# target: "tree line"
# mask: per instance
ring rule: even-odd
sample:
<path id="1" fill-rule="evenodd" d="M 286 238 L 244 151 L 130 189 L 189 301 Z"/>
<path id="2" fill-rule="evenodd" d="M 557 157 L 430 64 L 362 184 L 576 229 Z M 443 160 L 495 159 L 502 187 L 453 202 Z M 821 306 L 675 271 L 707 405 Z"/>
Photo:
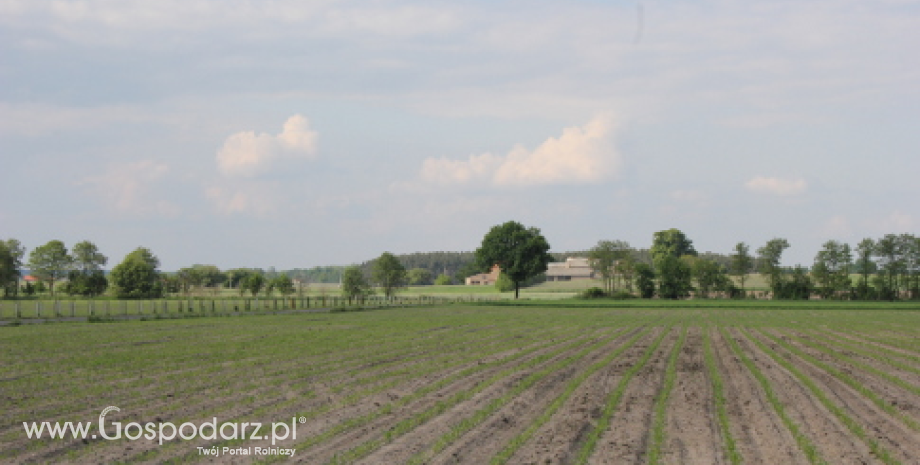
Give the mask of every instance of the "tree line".
<path id="1" fill-rule="evenodd" d="M 817 253 L 810 268 L 799 265 L 788 267 L 781 266 L 782 255 L 791 245 L 785 238 L 772 238 L 752 254 L 750 244 L 738 242 L 726 261 L 697 253 L 690 239 L 677 228 L 654 233 L 652 246 L 647 254 L 637 253 L 625 241 L 602 240 L 586 254 L 605 285 L 595 295 L 654 297 L 677 299 L 693 296 L 705 298 L 717 295 L 734 298 L 750 296 L 746 285 L 749 275 L 756 272 L 763 276 L 769 288 L 768 296 L 774 299 L 808 299 L 815 295 L 825 299 L 848 300 L 920 300 L 920 238 L 909 234 L 888 234 L 877 240 L 865 238 L 853 248 L 848 244 L 834 240 L 826 241 Z"/>
<path id="2" fill-rule="evenodd" d="M 635 249 L 622 240 L 602 240 L 588 251 L 550 254 L 549 245 L 536 228 L 527 228 L 513 221 L 493 227 L 484 237 L 482 246 L 474 252 L 436 252 L 395 255 L 387 252 L 372 260 L 350 267 L 321 267 L 283 271 L 242 268 L 222 270 L 213 265 L 196 264 L 171 273 L 161 272 L 159 260 L 150 250 L 139 246 L 106 274 L 107 257 L 91 241 L 81 241 L 68 250 L 64 243 L 54 239 L 26 254 L 26 249 L 17 239 L 0 240 L 0 284 L 5 298 L 47 292 L 92 297 L 108 294 L 121 298 L 157 298 L 167 295 L 216 294 L 220 288 L 231 288 L 255 296 L 277 292 L 286 296 L 300 291 L 310 283 L 341 283 L 344 293 L 357 297 L 367 295 L 375 285 L 387 296 L 408 285 L 461 284 L 467 276 L 489 270 L 493 264 L 503 264 L 501 286 L 516 293 L 521 287 L 542 281 L 548 262 L 564 260 L 568 256 L 586 256 L 604 286 L 592 291 L 593 295 L 675 299 L 691 297 L 744 297 L 753 295 L 747 285 L 750 275 L 758 272 L 766 282 L 769 291 L 760 294 L 776 299 L 808 299 L 815 295 L 825 299 L 870 300 L 920 299 L 920 238 L 909 234 L 888 234 L 878 239 L 865 238 L 853 247 L 843 241 L 829 240 L 822 245 L 810 267 L 781 265 L 782 254 L 791 246 L 785 238 L 773 238 L 755 250 L 743 242 L 737 243 L 729 254 L 697 253 L 692 241 L 678 229 L 655 232 L 650 249 Z M 23 269 L 39 280 L 19 286 Z M 529 243 L 532 249 L 519 249 Z"/>

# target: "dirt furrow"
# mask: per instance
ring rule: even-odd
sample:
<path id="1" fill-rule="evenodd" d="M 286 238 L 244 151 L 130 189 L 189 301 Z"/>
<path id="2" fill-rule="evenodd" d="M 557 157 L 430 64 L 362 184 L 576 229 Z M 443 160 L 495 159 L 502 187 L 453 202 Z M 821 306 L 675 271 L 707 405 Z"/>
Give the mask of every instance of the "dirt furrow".
<path id="1" fill-rule="evenodd" d="M 575 378 L 580 374 L 634 337 L 639 328 L 621 336 L 561 370 L 551 374 L 494 413 L 482 423 L 439 454 L 426 462 L 433 464 L 477 463 L 486 463 L 542 413 L 544 408 L 563 392 L 569 379 Z"/>
<path id="2" fill-rule="evenodd" d="M 808 348 L 808 353 L 826 363 L 832 364 L 837 369 L 847 374 L 871 390 L 881 398 L 896 408 L 903 414 L 915 421 L 920 422 L 920 395 L 915 391 L 909 390 L 892 382 L 845 361 L 838 361 L 819 351 Z M 872 368 L 893 376 L 914 386 L 920 386 L 920 380 L 918 380 L 915 373 L 911 378 L 904 375 L 905 371 L 867 356 L 840 349 L 840 353 Z M 818 344 L 838 350 L 833 344 L 823 340 L 815 340 Z M 800 332 L 794 332 L 798 336 L 809 336 Z"/>
<path id="3" fill-rule="evenodd" d="M 531 441 L 526 444 L 511 458 L 510 463 L 555 465 L 569 463 L 575 458 L 584 436 L 590 429 L 594 421 L 600 416 L 605 401 L 624 373 L 642 358 L 643 353 L 660 333 L 661 328 L 655 328 L 622 354 L 619 358 L 587 379 L 573 394 L 548 423 L 538 430 Z"/>
<path id="4" fill-rule="evenodd" d="M 355 421 L 363 416 L 377 412 L 427 386 L 448 378 L 468 369 L 496 362 L 502 367 L 505 358 L 512 358 L 523 351 L 539 346 L 539 343 L 487 355 L 477 361 L 457 366 L 452 366 L 403 382 L 384 391 L 369 395 L 352 404 L 334 408 L 323 414 L 309 419 L 306 423 L 298 425 L 298 437 L 301 441 L 305 438 L 323 434 L 327 431 L 343 424 Z M 286 418 L 290 416 L 291 412 L 308 411 L 310 407 L 321 408 L 328 405 L 324 403 L 318 406 L 316 404 L 287 406 L 280 411 L 267 411 L 260 416 L 267 419 Z M 374 421 L 380 422 L 397 416 L 395 410 L 382 415 Z M 525 361 L 551 348 L 540 349 L 524 357 Z M 369 422 L 372 430 L 377 429 L 374 422 Z M 288 440 L 283 447 L 293 447 Z M 188 450 L 184 450 L 182 454 L 189 456 Z M 436 395 L 433 402 L 441 399 Z M 209 442 L 195 445 L 210 445 Z M 362 431 L 361 425 L 354 426 Z M 162 460 L 163 456 L 156 459 Z M 301 447 L 305 452 L 306 448 Z"/>
<path id="5" fill-rule="evenodd" d="M 725 394 L 730 425 L 738 450 L 746 464 L 759 464 L 770 465 L 774 464 L 805 465 L 809 463 L 805 456 L 796 446 L 796 441 L 777 415 L 757 382 L 738 358 L 734 355 L 720 331 L 712 330 L 711 335 L 717 364 L 725 386 Z"/>
<path id="6" fill-rule="evenodd" d="M 670 332 L 643 369 L 630 380 L 620 404 L 615 411 L 608 430 L 602 435 L 593 454 L 588 461 L 592 464 L 614 464 L 643 463 L 647 453 L 649 434 L 653 418 L 655 396 L 662 386 L 669 353 L 678 339 L 680 330 L 674 327 Z"/>
<path id="7" fill-rule="evenodd" d="M 808 376 L 834 401 L 846 409 L 850 416 L 860 423 L 868 435 L 893 454 L 902 463 L 920 463 L 920 444 L 917 433 L 911 430 L 896 418 L 881 410 L 869 399 L 854 390 L 832 375 L 801 359 L 795 365 Z M 789 340 L 792 345 L 806 353 L 837 369 L 845 368 L 838 362 L 793 340 Z M 791 354 L 784 348 L 759 333 L 751 333 L 780 354 Z"/>
<path id="8" fill-rule="evenodd" d="M 916 358 L 920 357 L 920 353 L 908 350 L 894 345 L 882 343 L 872 339 L 866 334 L 846 332 L 829 328 L 821 328 L 822 331 L 837 338 L 845 340 L 849 342 L 867 346 L 870 348 L 877 348 L 902 355 L 905 362 L 916 365 Z"/>
<path id="9" fill-rule="evenodd" d="M 337 435 L 309 450 L 310 463 L 324 463 L 338 453 L 346 451 L 367 441 L 382 437 L 389 430 L 402 421 L 407 420 L 448 399 L 456 393 L 471 389 L 480 383 L 508 368 L 508 363 L 518 365 L 558 349 L 573 341 L 569 339 L 529 354 L 523 358 L 500 364 L 453 383 L 428 394 L 413 402 L 345 433 Z M 501 387 L 506 387 L 523 378 L 532 370 L 576 352 L 582 344 L 575 344 L 529 370 L 517 372 L 510 377 L 486 389 L 467 401 L 486 402 L 501 393 Z M 435 430 L 443 419 L 440 415 L 424 423 L 422 430 Z M 326 421 L 337 424 L 340 420 L 334 411 Z M 599 335 L 594 334 L 580 338 L 584 343 L 588 343 Z M 412 454 L 418 450 L 411 450 Z"/>
<path id="10" fill-rule="evenodd" d="M 705 370 L 701 327 L 690 327 L 688 332 L 685 344 L 678 357 L 676 379 L 667 410 L 666 437 L 662 452 L 663 462 L 673 464 L 700 463 L 715 464 L 726 463 L 715 415 L 711 384 Z"/>
<path id="11" fill-rule="evenodd" d="M 816 399 L 793 375 L 777 364 L 736 328 L 729 332 L 768 379 L 787 412 L 792 419 L 810 439 L 814 443 L 822 457 L 829 463 L 838 464 L 863 464 L 872 462 L 872 454 L 866 445 L 858 438 L 852 435 L 843 424 Z"/>

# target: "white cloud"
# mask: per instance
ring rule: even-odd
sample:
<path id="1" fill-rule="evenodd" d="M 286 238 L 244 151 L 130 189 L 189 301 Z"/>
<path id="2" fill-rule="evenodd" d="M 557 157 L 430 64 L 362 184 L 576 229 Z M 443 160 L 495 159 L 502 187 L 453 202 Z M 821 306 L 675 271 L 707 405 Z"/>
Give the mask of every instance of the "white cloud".
<path id="1" fill-rule="evenodd" d="M 205 193 L 206 197 L 216 206 L 218 212 L 225 215 L 242 214 L 251 214 L 262 215 L 274 212 L 273 207 L 274 203 L 268 195 L 257 187 L 249 186 L 245 186 L 236 189 L 214 186 L 206 189 Z"/>
<path id="2" fill-rule="evenodd" d="M 100 175 L 85 178 L 77 184 L 86 186 L 94 193 L 109 203 L 111 207 L 120 212 L 138 214 L 149 214 L 154 213 L 162 216 L 173 217 L 180 213 L 179 207 L 167 201 L 154 199 L 151 191 L 153 186 L 170 171 L 168 165 L 148 160 L 143 160 L 137 162 L 110 166 Z"/>
<path id="3" fill-rule="evenodd" d="M 608 116 L 599 116 L 584 126 L 565 128 L 560 137 L 548 139 L 532 151 L 518 144 L 510 152 L 503 156 L 487 153 L 471 156 L 465 160 L 453 160 L 446 158 L 428 158 L 423 163 L 420 174 L 423 181 L 432 184 L 488 184 L 499 187 L 512 186 L 518 187 L 543 185 L 596 183 L 615 173 L 619 157 L 610 140 L 614 124 Z"/>
<path id="4" fill-rule="evenodd" d="M 282 132 L 276 135 L 261 133 L 257 134 L 253 131 L 239 132 L 228 137 L 216 157 L 219 169 L 222 174 L 229 176 L 251 176 L 268 171 L 275 160 L 282 158 L 312 158 L 316 152 L 318 133 L 310 129 L 308 120 L 303 116 L 298 114 L 290 117 L 284 124 Z"/>
<path id="5" fill-rule="evenodd" d="M 745 183 L 745 187 L 749 190 L 759 193 L 763 193 L 781 196 L 792 196 L 804 193 L 807 188 L 807 184 L 805 180 L 801 178 L 784 178 L 774 177 L 756 176 Z"/>

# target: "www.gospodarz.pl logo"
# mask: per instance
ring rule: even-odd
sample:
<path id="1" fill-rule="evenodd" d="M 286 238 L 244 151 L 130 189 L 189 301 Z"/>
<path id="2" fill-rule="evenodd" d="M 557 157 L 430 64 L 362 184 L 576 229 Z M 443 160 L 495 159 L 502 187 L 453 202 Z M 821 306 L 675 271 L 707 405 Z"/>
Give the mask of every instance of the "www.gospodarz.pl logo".
<path id="1" fill-rule="evenodd" d="M 29 439 L 38 439 L 47 436 L 53 439 L 92 439 L 119 440 L 123 438 L 134 441 L 141 439 L 156 440 L 158 444 L 178 438 L 184 440 L 202 439 L 207 440 L 246 440 L 261 441 L 270 439 L 273 446 L 279 441 L 288 440 L 296 440 L 296 430 L 298 419 L 293 416 L 290 422 L 272 422 L 265 428 L 261 422 L 218 422 L 216 417 L 198 425 L 187 421 L 177 426 L 171 422 L 147 422 L 142 424 L 137 422 L 122 423 L 115 421 L 106 423 L 106 415 L 112 412 L 120 412 L 117 406 L 108 406 L 100 413 L 95 434 L 92 422 L 23 422 L 23 426 Z M 282 449 L 272 448 L 271 455 L 293 455 L 295 449 Z M 304 422 L 306 418 L 301 418 L 300 423 Z"/>

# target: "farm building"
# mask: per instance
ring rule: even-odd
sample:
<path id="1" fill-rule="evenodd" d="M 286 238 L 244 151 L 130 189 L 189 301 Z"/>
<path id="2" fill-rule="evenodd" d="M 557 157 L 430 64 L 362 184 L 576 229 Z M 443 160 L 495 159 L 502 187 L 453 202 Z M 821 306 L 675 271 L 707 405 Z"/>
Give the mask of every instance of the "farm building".
<path id="1" fill-rule="evenodd" d="M 565 262 L 557 262 L 549 263 L 546 273 L 546 281 L 568 281 L 586 279 L 596 279 L 596 272 L 591 268 L 588 258 L 578 258 L 568 257 Z"/>
<path id="2" fill-rule="evenodd" d="M 500 267 L 497 265 L 493 265 L 493 266 L 489 273 L 485 273 L 473 275 L 466 278 L 465 283 L 467 285 L 491 285 L 495 284 L 498 279 L 500 272 Z"/>

